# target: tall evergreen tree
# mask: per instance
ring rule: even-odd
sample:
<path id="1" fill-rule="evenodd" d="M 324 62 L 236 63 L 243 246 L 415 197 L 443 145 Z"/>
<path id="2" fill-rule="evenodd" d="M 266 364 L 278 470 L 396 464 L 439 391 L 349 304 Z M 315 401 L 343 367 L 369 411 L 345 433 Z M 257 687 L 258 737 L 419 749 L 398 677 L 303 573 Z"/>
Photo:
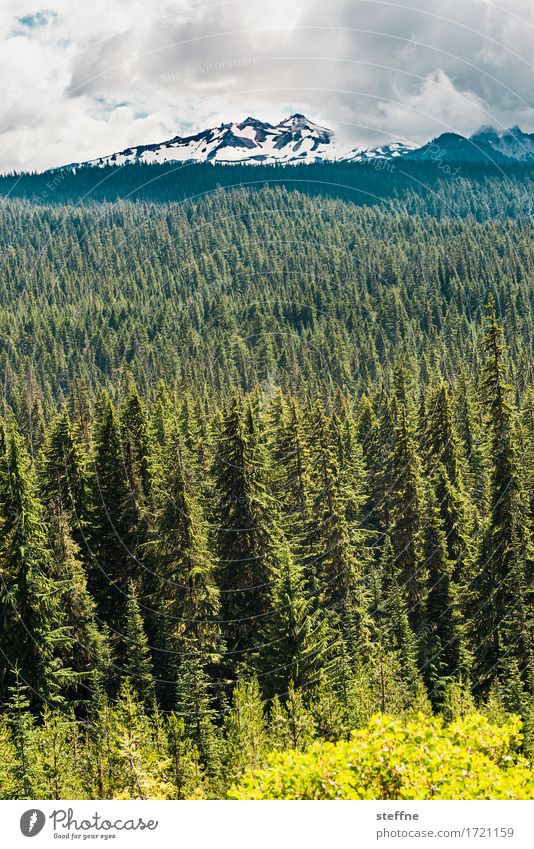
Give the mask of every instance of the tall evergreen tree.
<path id="1" fill-rule="evenodd" d="M 485 344 L 484 388 L 491 449 L 490 515 L 481 555 L 477 605 L 473 619 L 478 650 L 478 667 L 479 685 L 485 687 L 497 676 L 504 675 L 515 659 L 525 679 L 529 674 L 532 645 L 532 608 L 531 591 L 533 572 L 533 556 L 527 504 L 518 467 L 517 432 L 516 414 L 511 397 L 511 388 L 507 382 L 503 333 L 497 319 L 494 302 L 490 301 L 488 308 L 488 323 Z"/>
<path id="2" fill-rule="evenodd" d="M 134 584 L 129 582 L 124 628 L 125 658 L 125 667 L 127 675 L 130 679 L 133 691 L 146 710 L 150 711 L 155 706 L 155 683 L 150 649 Z"/>
<path id="3" fill-rule="evenodd" d="M 401 369 L 397 369 L 395 375 L 395 393 L 393 405 L 393 443 L 388 465 L 390 514 L 390 536 L 401 570 L 402 580 L 407 590 L 410 622 L 414 629 L 418 630 L 422 620 L 425 576 L 424 565 L 421 557 L 422 497 L 421 465 L 417 450 L 412 409 L 408 395 L 406 373 Z"/>
<path id="4" fill-rule="evenodd" d="M 219 592 L 215 582 L 215 562 L 209 546 L 208 528 L 194 484 L 181 439 L 175 437 L 168 447 L 167 469 L 157 522 L 157 539 L 154 547 L 154 562 L 157 573 L 157 584 L 154 590 L 154 598 L 159 614 L 159 630 L 165 633 L 167 649 L 178 650 L 184 641 L 195 640 L 200 651 L 204 653 L 205 660 L 216 655 L 220 634 L 219 617 L 220 609 Z"/>
<path id="5" fill-rule="evenodd" d="M 254 675 L 246 677 L 241 675 L 233 691 L 231 707 L 225 718 L 225 746 L 226 752 L 225 767 L 228 772 L 227 780 L 229 785 L 237 780 L 245 771 L 259 769 L 264 763 L 268 748 L 268 740 L 264 705 L 261 695 L 258 679 Z"/>
<path id="6" fill-rule="evenodd" d="M 431 700 L 435 706 L 441 706 L 443 702 L 445 684 L 452 678 L 466 677 L 468 673 L 468 662 L 465 644 L 464 626 L 461 615 L 457 589 L 454 584 L 453 575 L 453 566 L 448 557 L 445 532 L 430 482 L 426 495 L 426 510 L 422 552 L 428 577 L 422 637 L 422 651 L 421 656 L 422 670 L 428 687 Z"/>
<path id="7" fill-rule="evenodd" d="M 138 511 L 145 519 L 154 511 L 154 479 L 156 474 L 155 461 L 155 449 L 156 441 L 150 425 L 146 408 L 140 397 L 135 384 L 131 381 L 128 387 L 127 393 L 120 410 L 120 419 L 123 462 L 131 493 L 135 499 Z"/>
<path id="8" fill-rule="evenodd" d="M 306 584 L 302 566 L 295 562 L 287 547 L 272 588 L 271 603 L 272 613 L 262 631 L 260 658 L 263 670 L 262 677 L 266 694 L 270 697 L 279 692 L 286 692 L 291 681 L 297 687 L 302 687 L 309 691 L 320 682 L 321 672 L 333 663 L 339 648 L 340 635 L 337 616 L 322 610 L 313 593 Z"/>
<path id="9" fill-rule="evenodd" d="M 448 557 L 453 564 L 453 575 L 456 583 L 469 584 L 473 579 L 473 568 L 474 546 L 472 538 L 473 524 L 472 510 L 469 505 L 464 487 L 459 442 L 452 416 L 448 391 L 445 384 L 441 383 L 431 395 L 429 402 L 429 414 L 426 429 L 426 474 L 433 479 L 436 500 L 442 522 L 446 540 Z"/>
<path id="10" fill-rule="evenodd" d="M 88 590 L 87 579 L 83 563 L 79 560 L 79 549 L 71 534 L 66 515 L 58 501 L 48 507 L 48 530 L 51 555 L 50 575 L 61 590 L 61 606 L 65 626 L 70 638 L 61 652 L 63 663 L 75 672 L 71 698 L 87 700 L 94 685 L 94 671 L 100 662 L 102 654 L 106 652 L 105 638 L 99 629 L 96 614 L 96 605 Z"/>
<path id="11" fill-rule="evenodd" d="M 40 765 L 36 753 L 35 719 L 29 709 L 30 705 L 27 688 L 22 682 L 19 667 L 14 667 L 13 682 L 9 689 L 9 700 L 7 704 L 8 717 L 11 729 L 16 756 L 14 767 L 15 798 L 30 799 L 40 797 L 39 788 L 40 780 Z"/>
<path id="12" fill-rule="evenodd" d="M 87 551 L 86 538 L 90 536 L 90 503 L 88 487 L 88 475 L 86 458 L 78 437 L 78 426 L 70 421 L 67 411 L 63 411 L 53 424 L 44 445 L 43 456 L 39 478 L 40 488 L 45 504 L 53 504 L 67 516 L 75 539 L 85 553 Z"/>
<path id="13" fill-rule="evenodd" d="M 93 554 L 91 580 L 92 588 L 98 603 L 101 616 L 119 626 L 116 613 L 121 606 L 121 601 L 129 580 L 138 576 L 143 577 L 143 570 L 139 560 L 137 546 L 139 539 L 138 533 L 140 518 L 135 495 L 132 490 L 123 454 L 119 421 L 114 407 L 108 395 L 102 394 L 96 428 L 93 475 L 93 525 L 95 542 L 91 550 Z"/>
<path id="14" fill-rule="evenodd" d="M 301 549 L 309 517 L 310 501 L 310 487 L 309 454 L 304 429 L 302 412 L 295 398 L 291 397 L 286 401 L 283 396 L 279 399 L 280 409 L 276 426 L 274 453 L 275 475 L 274 489 L 280 504 L 285 531 L 292 539 L 297 550 Z"/>
<path id="15" fill-rule="evenodd" d="M 263 440 L 253 399 L 234 400 L 225 415 L 217 456 L 216 473 L 218 492 L 217 529 L 217 545 L 220 565 L 219 572 L 224 629 L 229 651 L 249 649 L 255 633 L 268 611 L 269 588 L 274 580 L 280 560 L 282 534 L 278 521 L 276 506 L 269 487 L 269 460 Z"/>
<path id="16" fill-rule="evenodd" d="M 178 670 L 176 712 L 184 721 L 185 732 L 198 750 L 205 768 L 215 791 L 219 786 L 221 779 L 221 740 L 220 731 L 217 725 L 217 714 L 215 709 L 211 683 L 204 664 L 202 656 L 192 641 L 184 647 Z"/>
<path id="17" fill-rule="evenodd" d="M 308 534 L 308 564 L 312 577 L 312 585 L 317 596 L 317 602 L 338 613 L 346 636 L 355 652 L 366 650 L 370 636 L 369 602 L 363 578 L 363 566 L 365 559 L 364 537 L 361 531 L 350 524 L 347 514 L 349 502 L 354 494 L 354 488 L 348 489 L 340 470 L 336 450 L 336 431 L 332 422 L 326 417 L 319 404 L 315 404 L 310 424 L 311 461 L 314 472 L 312 478 L 312 499 L 311 516 Z M 360 556 L 355 555 L 358 549 Z"/>
<path id="18" fill-rule="evenodd" d="M 60 664 L 61 651 L 67 647 L 72 639 L 65 627 L 65 619 L 61 603 L 61 585 L 51 577 L 51 558 L 41 506 L 36 497 L 34 480 L 28 452 L 16 427 L 12 424 L 8 440 L 5 472 L 7 477 L 2 488 L 4 501 L 1 507 L 0 548 L 0 567 L 1 573 L 0 596 L 2 615 L 0 626 L 0 648 L 3 658 L 0 686 L 4 696 L 12 680 L 9 670 L 20 669 L 21 680 L 29 687 L 32 701 L 42 697 L 51 701 L 60 697 L 62 687 L 72 675 L 72 671 Z"/>
<path id="19" fill-rule="evenodd" d="M 379 572 L 381 578 L 380 599 L 377 610 L 379 621 L 380 649 L 386 652 L 393 652 L 398 655 L 403 672 L 403 676 L 415 692 L 420 683 L 417 665 L 417 639 L 409 623 L 407 592 L 402 580 L 401 567 L 396 556 L 389 537 L 386 537 L 382 549 Z"/>

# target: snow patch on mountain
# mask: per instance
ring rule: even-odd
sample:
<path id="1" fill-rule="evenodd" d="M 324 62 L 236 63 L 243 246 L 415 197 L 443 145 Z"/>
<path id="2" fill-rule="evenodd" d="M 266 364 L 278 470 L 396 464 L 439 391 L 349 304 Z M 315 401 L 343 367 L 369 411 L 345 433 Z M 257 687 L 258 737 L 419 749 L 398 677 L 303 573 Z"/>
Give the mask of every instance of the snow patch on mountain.
<path id="1" fill-rule="evenodd" d="M 404 142 L 395 142 L 384 146 L 366 147 L 354 150 L 342 158 L 348 161 L 362 162 L 377 160 L 389 160 L 401 157 L 406 155 L 417 149 L 417 145 Z"/>

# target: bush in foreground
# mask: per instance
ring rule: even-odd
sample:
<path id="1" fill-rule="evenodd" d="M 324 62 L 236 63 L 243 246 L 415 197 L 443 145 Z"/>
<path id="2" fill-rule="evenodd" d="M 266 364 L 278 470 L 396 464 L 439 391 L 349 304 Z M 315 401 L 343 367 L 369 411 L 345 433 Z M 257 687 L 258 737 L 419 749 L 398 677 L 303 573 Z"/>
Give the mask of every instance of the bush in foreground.
<path id="1" fill-rule="evenodd" d="M 353 800 L 358 799 L 534 799 L 534 775 L 530 765 L 518 752 L 521 741 L 521 723 L 518 717 L 511 717 L 504 726 L 492 725 L 483 715 L 473 714 L 446 726 L 440 718 L 420 716 L 417 721 L 403 721 L 380 715 L 373 718 L 367 727 L 353 732 L 351 740 L 334 743 L 316 742 L 305 754 L 292 751 L 271 755 L 269 767 L 250 774 L 228 794 L 234 799 L 290 799 L 294 800 L 329 799 Z"/>

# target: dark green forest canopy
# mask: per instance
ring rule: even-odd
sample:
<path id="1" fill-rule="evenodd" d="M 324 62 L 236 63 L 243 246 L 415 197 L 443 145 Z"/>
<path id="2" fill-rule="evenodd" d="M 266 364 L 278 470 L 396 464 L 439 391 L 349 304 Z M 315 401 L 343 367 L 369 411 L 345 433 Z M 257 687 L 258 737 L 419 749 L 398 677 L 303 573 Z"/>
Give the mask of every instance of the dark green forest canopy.
<path id="1" fill-rule="evenodd" d="M 232 189 L 243 187 L 253 190 L 281 186 L 315 197 L 338 198 L 356 205 L 406 212 L 410 214 L 427 213 L 437 217 L 472 217 L 482 220 L 494 217 L 530 217 L 534 209 L 534 169 L 531 165 L 515 163 L 496 166 L 470 163 L 414 162 L 404 160 L 363 163 L 320 163 L 285 166 L 215 165 L 203 163 L 130 164 L 126 166 L 67 168 L 36 174 L 12 174 L 0 176 L 0 197 L 25 199 L 43 205 L 82 204 L 127 200 L 159 203 L 201 198 L 219 188 Z"/>
<path id="2" fill-rule="evenodd" d="M 476 372 L 479 367 L 480 325 L 488 296 L 494 294 L 521 389 L 528 371 L 532 306 L 533 236 L 530 217 L 523 214 L 528 181 L 518 184 L 515 200 L 510 181 L 480 176 L 480 195 L 450 179 L 447 188 L 452 200 L 458 190 L 473 209 L 474 218 L 432 216 L 433 194 L 418 199 L 416 215 L 401 206 L 363 206 L 326 196 L 319 198 L 286 187 L 217 189 L 196 200 L 167 203 L 120 202 L 56 207 L 9 199 L 0 205 L 0 366 L 5 396 L 15 407 L 29 380 L 38 384 L 49 409 L 68 394 L 74 382 L 86 378 L 93 390 L 114 384 L 124 364 L 132 372 L 145 396 L 161 377 L 174 386 L 205 388 L 218 395 L 236 386 L 246 391 L 263 382 L 301 392 L 361 391 L 368 383 L 384 381 L 396 361 L 402 359 L 424 380 L 436 369 L 453 379 L 463 363 Z M 484 221 L 474 220 L 489 202 L 501 208 L 514 207 L 514 218 L 505 213 Z M 198 166 L 198 182 L 205 173 L 226 174 L 227 170 Z"/>

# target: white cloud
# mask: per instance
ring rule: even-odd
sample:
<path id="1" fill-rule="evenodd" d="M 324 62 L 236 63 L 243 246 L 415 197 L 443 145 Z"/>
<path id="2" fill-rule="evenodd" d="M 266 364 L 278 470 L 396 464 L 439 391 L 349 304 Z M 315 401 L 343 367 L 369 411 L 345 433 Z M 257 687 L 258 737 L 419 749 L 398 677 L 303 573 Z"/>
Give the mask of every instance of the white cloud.
<path id="1" fill-rule="evenodd" d="M 388 102 L 380 101 L 377 105 L 377 127 L 387 130 L 392 127 L 403 126 L 405 140 L 419 142 L 444 132 L 473 132 L 484 124 L 491 123 L 495 118 L 487 108 L 483 100 L 474 93 L 466 90 L 458 91 L 453 82 L 443 70 L 439 69 L 423 80 L 417 93 L 406 95 L 395 87 L 392 92 L 397 98 Z"/>

